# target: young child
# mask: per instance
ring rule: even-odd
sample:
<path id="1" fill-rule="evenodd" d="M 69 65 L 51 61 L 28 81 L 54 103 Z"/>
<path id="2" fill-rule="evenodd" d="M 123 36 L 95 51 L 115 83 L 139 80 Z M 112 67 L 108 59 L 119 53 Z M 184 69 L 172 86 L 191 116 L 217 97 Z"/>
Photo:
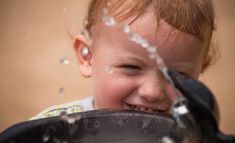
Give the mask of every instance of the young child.
<path id="1" fill-rule="evenodd" d="M 61 112 L 72 113 L 97 109 L 128 109 L 139 110 L 149 112 L 163 112 L 168 113 L 171 105 L 176 96 L 172 86 L 167 82 L 162 74 L 158 69 L 155 62 L 148 57 L 148 52 L 138 44 L 129 40 L 128 35 L 124 32 L 121 25 L 127 24 L 131 30 L 148 40 L 149 43 L 154 46 L 164 61 L 167 67 L 175 70 L 192 78 L 197 79 L 202 72 L 206 69 L 212 60 L 213 55 L 210 55 L 212 49 L 210 47 L 211 39 L 214 28 L 214 13 L 212 0 L 91 0 L 85 22 L 85 28 L 88 32 L 92 42 L 83 34 L 77 36 L 74 41 L 74 46 L 79 63 L 81 74 L 85 77 L 92 79 L 94 92 L 92 97 L 63 105 L 55 106 L 45 110 L 32 119 L 42 118 L 60 115 Z M 102 20 L 103 14 L 103 10 L 106 6 L 110 15 L 119 23 L 115 26 L 106 26 Z"/>

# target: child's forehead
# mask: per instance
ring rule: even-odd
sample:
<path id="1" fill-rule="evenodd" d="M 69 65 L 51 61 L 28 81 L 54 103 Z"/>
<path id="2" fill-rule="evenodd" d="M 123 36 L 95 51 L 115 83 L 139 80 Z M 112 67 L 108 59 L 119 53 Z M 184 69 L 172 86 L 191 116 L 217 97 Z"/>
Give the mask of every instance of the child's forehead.
<path id="1" fill-rule="evenodd" d="M 154 19 L 158 19 L 161 18 L 167 21 L 167 22 L 181 31 L 195 35 L 198 39 L 205 40 L 208 44 L 208 40 L 210 41 L 211 36 L 211 32 L 214 26 L 213 19 L 213 9 L 210 8 L 212 4 L 211 0 L 199 0 L 200 2 L 187 1 L 175 0 L 174 1 L 170 0 L 129 0 L 106 0 L 102 1 L 96 1 L 90 8 L 90 13 L 88 16 L 88 26 L 85 27 L 89 30 L 93 26 L 102 21 L 99 19 L 102 19 L 102 12 L 103 8 L 108 8 L 111 15 L 118 21 L 122 21 L 131 18 L 133 22 L 148 11 L 151 6 L 154 10 L 151 12 L 155 15 Z M 202 14 L 208 13 L 209 14 L 206 16 Z"/>
<path id="2" fill-rule="evenodd" d="M 155 21 L 152 17 L 151 13 L 144 15 L 138 19 L 129 26 L 131 31 L 136 33 L 148 41 L 152 45 L 158 48 L 159 53 L 162 53 L 162 57 L 166 57 L 170 54 L 172 55 L 171 59 L 175 59 L 173 55 L 179 55 L 180 52 L 187 53 L 188 56 L 183 55 L 179 57 L 175 56 L 180 60 L 183 57 L 188 57 L 195 53 L 199 54 L 203 52 L 203 43 L 194 36 L 190 34 L 180 31 L 173 27 L 165 21 L 160 22 L 161 26 L 157 30 L 154 22 L 148 22 L 151 21 Z M 95 44 L 100 43 L 95 47 L 103 47 L 107 46 L 115 49 L 115 52 L 123 52 L 122 54 L 130 53 L 133 54 L 144 56 L 146 55 L 146 50 L 139 46 L 135 43 L 131 41 L 127 35 L 122 31 L 122 26 L 112 27 L 108 27 L 104 25 L 101 25 L 100 34 L 96 36 Z M 105 50 L 102 50 L 103 53 L 106 53 Z"/>
<path id="3" fill-rule="evenodd" d="M 123 25 L 125 24 L 129 24 L 129 27 L 131 31 L 136 33 L 140 35 L 142 37 L 147 39 L 150 43 L 150 44 L 157 45 L 159 46 L 164 44 L 166 47 L 166 44 L 174 42 L 176 44 L 182 42 L 186 42 L 183 40 L 193 40 L 199 43 L 203 43 L 195 36 L 181 31 L 177 29 L 164 20 L 162 19 L 158 19 L 159 21 L 158 23 L 157 20 L 154 15 L 153 10 L 150 6 L 148 9 L 143 15 L 136 18 L 133 16 L 129 18 L 119 22 L 117 26 L 113 27 L 107 27 L 104 23 L 100 23 L 98 27 L 97 28 L 98 37 L 105 35 L 107 39 L 111 38 L 110 35 L 113 35 L 114 39 L 120 39 L 117 37 L 121 37 L 123 41 L 128 41 L 128 38 L 123 31 Z M 134 21 L 132 20 L 135 19 Z M 184 38 L 187 37 L 186 39 Z"/>

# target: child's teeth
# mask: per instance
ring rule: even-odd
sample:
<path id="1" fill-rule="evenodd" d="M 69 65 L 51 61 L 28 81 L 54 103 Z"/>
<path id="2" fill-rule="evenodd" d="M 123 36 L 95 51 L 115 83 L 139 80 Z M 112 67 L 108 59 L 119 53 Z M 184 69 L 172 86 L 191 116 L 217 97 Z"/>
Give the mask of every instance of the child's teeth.
<path id="1" fill-rule="evenodd" d="M 155 111 L 153 110 L 145 107 L 133 105 L 129 105 L 130 109 L 142 111 L 153 112 Z"/>
<path id="2" fill-rule="evenodd" d="M 148 111 L 148 108 L 142 107 L 140 106 L 136 109 L 143 111 Z"/>
<path id="3" fill-rule="evenodd" d="M 135 109 L 135 105 L 130 105 L 130 107 L 131 109 Z"/>

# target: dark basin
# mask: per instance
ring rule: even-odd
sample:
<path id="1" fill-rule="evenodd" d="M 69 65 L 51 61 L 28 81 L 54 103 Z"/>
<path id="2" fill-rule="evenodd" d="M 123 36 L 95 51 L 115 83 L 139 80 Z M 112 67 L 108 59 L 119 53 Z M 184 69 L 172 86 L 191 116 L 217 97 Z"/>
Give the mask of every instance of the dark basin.
<path id="1" fill-rule="evenodd" d="M 126 110 L 94 110 L 96 111 L 83 112 L 69 115 L 69 118 L 78 119 L 74 122 L 68 122 L 61 117 L 56 117 L 48 118 L 25 122 L 14 125 L 1 133 L 0 138 L 0 143 L 41 143 L 45 142 L 52 143 L 161 143 L 161 139 L 166 136 L 169 137 L 175 141 L 175 143 L 182 141 L 183 136 L 176 128 L 174 120 L 170 117 L 164 114 L 155 114 Z"/>

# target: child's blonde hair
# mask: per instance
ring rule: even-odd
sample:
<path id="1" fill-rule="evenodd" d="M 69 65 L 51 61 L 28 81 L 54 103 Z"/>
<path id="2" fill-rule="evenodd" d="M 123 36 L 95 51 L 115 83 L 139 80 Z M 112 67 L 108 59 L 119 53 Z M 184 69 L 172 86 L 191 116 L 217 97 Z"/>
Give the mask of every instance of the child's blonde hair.
<path id="1" fill-rule="evenodd" d="M 213 4 L 212 0 L 91 0 L 88 10 L 88 13 L 84 22 L 84 26 L 90 33 L 92 36 L 92 28 L 101 21 L 102 11 L 103 7 L 104 8 L 108 5 L 109 10 L 111 15 L 120 21 L 124 20 L 132 16 L 135 17 L 133 21 L 140 16 L 144 14 L 147 7 L 153 6 L 155 16 L 159 23 L 159 19 L 163 19 L 172 26 L 181 31 L 187 33 L 191 34 L 195 36 L 200 40 L 204 42 L 208 48 L 206 50 L 206 54 L 210 49 L 210 53 L 214 54 L 212 57 L 215 57 L 215 47 L 209 48 L 211 44 L 211 41 L 213 30 L 215 30 L 214 17 L 214 11 Z"/>

